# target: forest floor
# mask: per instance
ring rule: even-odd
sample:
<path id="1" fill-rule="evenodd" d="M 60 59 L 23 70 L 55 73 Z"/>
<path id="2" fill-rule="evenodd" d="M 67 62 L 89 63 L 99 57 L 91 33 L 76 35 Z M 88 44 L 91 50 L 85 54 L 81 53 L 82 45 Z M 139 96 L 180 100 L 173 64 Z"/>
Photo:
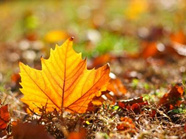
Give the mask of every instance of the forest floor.
<path id="1" fill-rule="evenodd" d="M 84 1 L 80 4 L 73 1 L 68 2 L 50 1 L 43 3 L 35 1 L 31 2 L 21 1 L 0 2 L 0 7 L 2 13 L 0 15 L 0 53 L 0 138 L 14 138 L 19 139 L 32 137 L 45 138 L 66 138 L 70 139 L 93 138 L 99 139 L 132 138 L 147 139 L 153 138 L 182 139 L 186 138 L 186 31 L 186 22 L 184 12 L 186 12 L 186 6 L 183 0 L 177 2 L 173 0 L 169 5 L 161 1 L 153 2 L 146 0 L 139 2 L 134 0 L 130 2 L 126 1 L 121 1 L 117 2 L 111 1 L 94 2 L 88 3 Z M 21 86 L 20 83 L 21 79 L 20 75 L 19 62 L 21 62 L 37 69 L 41 69 L 41 57 L 50 58 L 49 50 L 55 48 L 55 44 L 62 44 L 67 38 L 74 36 L 74 48 L 77 52 L 81 52 L 84 58 L 87 57 L 88 65 L 88 69 L 100 67 L 108 63 L 111 71 L 110 76 L 113 88 L 112 92 L 107 91 L 103 92 L 101 96 L 96 98 L 91 102 L 87 112 L 82 114 L 65 112 L 61 114 L 55 111 L 47 113 L 44 106 L 41 110 L 42 114 L 28 114 L 27 106 L 20 100 L 23 96 L 20 90 Z M 101 104 L 97 104 L 98 100 Z"/>

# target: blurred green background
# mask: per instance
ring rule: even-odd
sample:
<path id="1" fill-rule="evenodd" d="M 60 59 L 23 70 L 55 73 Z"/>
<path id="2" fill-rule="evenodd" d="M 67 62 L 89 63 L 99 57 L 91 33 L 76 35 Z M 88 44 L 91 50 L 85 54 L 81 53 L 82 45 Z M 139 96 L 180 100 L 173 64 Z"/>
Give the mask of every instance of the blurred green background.
<path id="1" fill-rule="evenodd" d="M 26 50 L 28 43 L 35 42 L 34 47 L 38 50 L 43 49 L 43 47 L 53 47 L 56 43 L 60 44 L 70 36 L 75 36 L 75 41 L 74 45 L 76 50 L 83 52 L 83 56 L 94 57 L 109 52 L 113 53 L 117 55 L 122 55 L 124 50 L 131 53 L 138 51 L 140 38 L 142 36 L 147 35 L 150 29 L 156 27 L 161 27 L 172 32 L 180 30 L 185 30 L 186 18 L 186 0 L 171 0 L 167 1 L 163 0 L 154 0 L 156 1 L 148 0 L 81 0 L 77 1 L 69 0 L 68 1 L 64 0 L 0 0 L 0 47 L 4 47 L 4 44 L 16 45 L 17 49 L 22 49 Z"/>

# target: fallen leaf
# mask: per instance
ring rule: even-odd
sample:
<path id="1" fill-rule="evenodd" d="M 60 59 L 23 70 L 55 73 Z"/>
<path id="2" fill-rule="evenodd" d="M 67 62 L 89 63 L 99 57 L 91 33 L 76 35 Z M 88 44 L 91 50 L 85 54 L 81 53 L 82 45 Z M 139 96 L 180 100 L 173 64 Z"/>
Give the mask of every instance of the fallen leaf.
<path id="1" fill-rule="evenodd" d="M 177 85 L 172 86 L 172 88 L 168 91 L 169 92 L 164 94 L 164 95 L 160 100 L 158 104 L 158 106 L 164 106 L 168 109 L 166 110 L 171 110 L 177 107 L 179 107 L 182 102 L 183 95 L 184 93 L 184 89 L 182 84 L 180 83 L 175 84 Z"/>
<path id="2" fill-rule="evenodd" d="M 140 97 L 136 98 L 127 100 L 119 101 L 117 104 L 120 108 L 134 111 L 137 115 L 138 114 L 142 112 L 141 111 L 142 106 L 146 105 L 149 103 L 145 101 L 144 102 L 143 97 Z"/>
<path id="3" fill-rule="evenodd" d="M 98 106 L 102 105 L 104 101 L 109 100 L 113 102 L 114 105 L 117 98 L 121 98 L 127 91 L 125 87 L 122 83 L 120 79 L 118 78 L 114 78 L 116 79 L 110 79 L 109 83 L 107 87 L 107 90 L 102 92 L 102 94 L 100 96 L 96 97 L 94 97 L 89 106 L 88 110 L 90 111 L 94 111 L 97 107 Z"/>
<path id="4" fill-rule="evenodd" d="M 16 83 L 20 81 L 20 75 L 16 73 L 14 73 L 13 75 L 12 73 L 11 80 L 12 82 Z"/>
<path id="5" fill-rule="evenodd" d="M 120 120 L 121 122 L 117 124 L 117 129 L 120 130 L 126 130 L 133 129 L 134 130 L 135 129 L 135 125 L 131 118 L 127 117 L 121 117 Z"/>
<path id="6" fill-rule="evenodd" d="M 18 73 L 14 73 L 13 75 L 12 73 L 11 80 L 11 90 L 16 90 L 20 88 L 20 83 L 19 85 L 20 79 L 20 75 Z"/>
<path id="7" fill-rule="evenodd" d="M 170 36 L 171 41 L 174 43 L 177 42 L 175 43 L 186 44 L 186 36 L 182 30 L 175 33 L 172 33 Z"/>
<path id="8" fill-rule="evenodd" d="M 83 127 L 82 130 L 81 128 L 79 132 L 71 132 L 68 137 L 68 139 L 85 139 L 86 137 L 86 131 Z"/>
<path id="9" fill-rule="evenodd" d="M 172 33 L 170 36 L 171 42 L 172 40 L 172 45 L 171 45 L 175 50 L 178 54 L 178 55 L 182 56 L 186 56 L 186 35 L 182 30 L 175 33 Z"/>
<path id="10" fill-rule="evenodd" d="M 156 54 L 157 56 L 158 51 L 157 47 L 157 43 L 155 42 L 142 42 L 142 48 L 143 46 L 142 52 L 138 55 L 141 57 L 146 58 L 144 59 L 155 56 Z"/>
<path id="11" fill-rule="evenodd" d="M 110 54 L 105 54 L 100 56 L 99 56 L 95 58 L 94 57 L 93 63 L 91 67 L 100 67 L 104 64 L 108 63 L 110 61 L 115 59 L 115 57 Z"/>
<path id="12" fill-rule="evenodd" d="M 28 66 L 26 66 L 22 63 L 19 64 L 21 72 L 20 71 L 22 89 L 20 89 L 24 96 L 21 100 L 28 105 L 31 110 L 35 112 L 40 113 L 38 108 L 40 108 L 46 105 L 47 106 L 46 111 L 53 111 L 55 108 L 59 111 L 67 110 L 65 111 L 73 112 L 84 113 L 86 110 L 90 101 L 94 98 L 93 97 L 101 95 L 101 91 L 106 90 L 107 85 L 110 79 L 109 74 L 110 70 L 108 65 L 106 65 L 97 69 L 87 70 L 86 65 L 86 60 L 82 60 L 81 55 L 82 53 L 78 54 L 74 51 L 72 46 L 73 42 L 73 38 L 69 38 L 62 46 L 56 46 L 55 50 L 51 50 L 50 56 L 48 60 L 41 58 L 42 70 L 33 69 Z"/>
<path id="13" fill-rule="evenodd" d="M 34 41 L 38 40 L 38 34 L 35 32 L 27 32 L 27 34 L 25 34 L 25 38 L 30 41 Z"/>
<path id="14" fill-rule="evenodd" d="M 113 95 L 120 96 L 125 95 L 127 91 L 125 87 L 122 83 L 120 79 L 118 78 L 114 79 L 111 79 L 107 88 L 107 90 L 111 91 L 115 94 Z"/>
<path id="15" fill-rule="evenodd" d="M 0 128 L 1 130 L 6 128 L 8 123 L 10 120 L 10 116 L 8 110 L 8 105 L 4 105 L 6 106 L 2 106 L 0 109 Z"/>
<path id="16" fill-rule="evenodd" d="M 54 139 L 54 137 L 53 137 L 46 132 L 44 126 L 40 125 L 36 125 L 31 123 L 18 123 L 17 125 L 12 127 L 12 135 L 14 139 Z"/>

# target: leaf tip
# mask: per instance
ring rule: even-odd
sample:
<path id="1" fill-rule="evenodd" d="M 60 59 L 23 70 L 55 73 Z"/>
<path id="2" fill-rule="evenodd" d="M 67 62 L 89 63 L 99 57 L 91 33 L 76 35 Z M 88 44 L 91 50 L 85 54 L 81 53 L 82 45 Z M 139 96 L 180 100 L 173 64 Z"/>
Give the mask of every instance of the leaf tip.
<path id="1" fill-rule="evenodd" d="M 24 66 L 25 65 L 21 62 L 19 62 L 19 66 L 20 68 Z"/>
<path id="2" fill-rule="evenodd" d="M 19 61 L 19 66 L 22 65 L 22 62 Z"/>
<path id="3" fill-rule="evenodd" d="M 110 73 L 110 64 L 108 63 L 104 65 L 105 69 L 109 71 Z"/>
<path id="4" fill-rule="evenodd" d="M 106 64 L 109 69 L 110 67 L 110 63 L 108 63 Z"/>
<path id="5" fill-rule="evenodd" d="M 40 60 L 43 61 L 44 61 L 44 59 L 41 55 Z"/>

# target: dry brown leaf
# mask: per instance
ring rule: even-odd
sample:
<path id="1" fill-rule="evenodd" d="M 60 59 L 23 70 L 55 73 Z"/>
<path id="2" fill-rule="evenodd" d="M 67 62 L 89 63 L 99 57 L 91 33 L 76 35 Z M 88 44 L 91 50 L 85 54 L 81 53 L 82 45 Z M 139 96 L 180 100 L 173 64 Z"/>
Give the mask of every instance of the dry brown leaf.
<path id="1" fill-rule="evenodd" d="M 1 130 L 6 128 L 7 126 L 8 121 L 9 123 L 10 117 L 8 110 L 8 105 L 4 105 L 6 106 L 2 106 L 0 109 L 0 128 Z"/>
<path id="2" fill-rule="evenodd" d="M 167 110 L 175 109 L 173 108 L 179 107 L 182 102 L 181 98 L 182 99 L 183 98 L 184 90 L 183 85 L 180 83 L 175 84 L 177 85 L 172 86 L 172 87 L 169 91 L 169 92 L 164 94 L 164 95 L 160 100 L 158 104 L 160 106 L 164 106 L 168 109 Z"/>
<path id="3" fill-rule="evenodd" d="M 14 139 L 54 139 L 54 137 L 50 136 L 45 130 L 44 126 L 40 125 L 36 125 L 31 123 L 19 123 L 15 126 L 13 126 L 12 130 L 12 134 Z"/>

